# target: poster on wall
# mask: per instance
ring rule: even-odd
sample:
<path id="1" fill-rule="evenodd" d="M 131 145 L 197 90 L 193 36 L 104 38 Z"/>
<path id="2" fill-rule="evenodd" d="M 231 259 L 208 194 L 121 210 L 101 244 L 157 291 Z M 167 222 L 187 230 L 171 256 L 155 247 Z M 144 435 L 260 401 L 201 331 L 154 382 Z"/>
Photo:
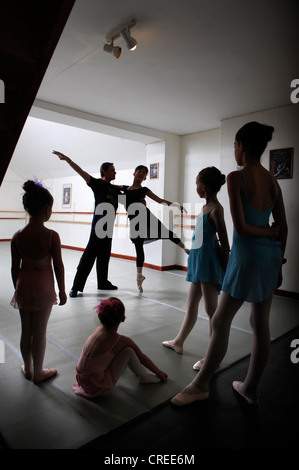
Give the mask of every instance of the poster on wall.
<path id="1" fill-rule="evenodd" d="M 154 163 L 150 164 L 150 179 L 158 179 L 159 177 L 159 163 Z"/>
<path id="2" fill-rule="evenodd" d="M 293 177 L 293 148 L 286 148 L 282 149 L 270 150 L 270 161 L 269 168 L 270 166 L 270 171 L 276 179 L 289 179 Z"/>
<path id="3" fill-rule="evenodd" d="M 71 184 L 64 184 L 63 187 L 62 205 L 63 208 L 70 208 L 71 206 Z"/>

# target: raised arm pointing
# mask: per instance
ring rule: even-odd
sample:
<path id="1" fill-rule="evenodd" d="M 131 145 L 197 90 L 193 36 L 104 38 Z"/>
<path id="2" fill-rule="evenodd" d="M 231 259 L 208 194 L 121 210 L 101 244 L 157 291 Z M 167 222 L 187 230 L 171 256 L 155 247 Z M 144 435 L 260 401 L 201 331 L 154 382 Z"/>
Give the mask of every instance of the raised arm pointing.
<path id="1" fill-rule="evenodd" d="M 53 151 L 52 153 L 58 156 L 60 160 L 63 160 L 67 162 L 72 168 L 75 171 L 88 183 L 90 182 L 90 175 L 86 172 L 80 167 L 75 163 L 67 156 L 62 153 L 57 151 Z"/>

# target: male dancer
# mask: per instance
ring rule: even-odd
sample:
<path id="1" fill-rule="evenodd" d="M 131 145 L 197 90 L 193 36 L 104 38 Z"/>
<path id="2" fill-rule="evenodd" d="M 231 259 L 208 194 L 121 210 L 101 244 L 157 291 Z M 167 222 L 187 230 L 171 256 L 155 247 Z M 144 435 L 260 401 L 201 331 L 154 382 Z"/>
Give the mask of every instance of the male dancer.
<path id="1" fill-rule="evenodd" d="M 105 290 L 114 290 L 118 287 L 114 285 L 108 280 L 108 268 L 111 252 L 112 237 L 113 225 L 118 204 L 118 194 L 122 194 L 118 188 L 109 183 L 115 179 L 116 172 L 113 163 L 106 162 L 101 165 L 101 178 L 97 179 L 93 177 L 81 168 L 68 157 L 57 151 L 53 151 L 60 159 L 65 161 L 85 180 L 87 184 L 93 191 L 95 200 L 95 209 L 92 222 L 90 238 L 78 265 L 72 288 L 69 293 L 70 297 L 77 297 L 78 291 L 83 292 L 87 278 L 96 260 L 96 266 L 98 289 Z M 104 223 L 104 215 L 111 219 L 108 224 L 111 229 L 110 233 L 105 232 L 99 224 L 102 218 Z M 110 208 L 113 210 L 99 210 L 100 203 L 105 208 Z"/>

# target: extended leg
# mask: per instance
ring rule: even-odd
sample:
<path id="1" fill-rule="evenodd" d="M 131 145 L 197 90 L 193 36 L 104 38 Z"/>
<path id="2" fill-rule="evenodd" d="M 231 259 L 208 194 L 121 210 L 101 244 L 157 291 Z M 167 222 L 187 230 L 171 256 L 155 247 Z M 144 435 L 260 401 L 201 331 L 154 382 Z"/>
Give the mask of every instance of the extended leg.
<path id="1" fill-rule="evenodd" d="M 201 282 L 201 286 L 204 303 L 206 312 L 209 318 L 210 337 L 212 333 L 212 318 L 216 310 L 218 303 L 218 298 L 219 296 L 216 284 L 205 282 Z M 204 358 L 195 363 L 192 368 L 195 370 L 200 370 L 203 364 Z"/>
<path id="2" fill-rule="evenodd" d="M 218 308 L 213 316 L 212 323 L 212 334 L 207 353 L 201 369 L 196 376 L 190 385 L 189 385 L 171 400 L 172 403 L 178 406 L 183 406 L 197 400 L 205 399 L 208 397 L 209 383 L 214 373 L 218 367 L 226 353 L 227 349 L 230 331 L 231 323 L 235 315 L 241 306 L 243 301 L 231 298 L 230 296 L 222 292 Z"/>
<path id="3" fill-rule="evenodd" d="M 114 381 L 117 382 L 123 371 L 127 365 L 139 378 L 141 383 L 156 383 L 160 382 L 160 378 L 159 378 L 154 374 L 147 372 L 140 362 L 135 352 L 132 348 L 128 347 L 120 351 L 117 355 L 112 362 L 110 367 L 110 371 Z"/>
<path id="4" fill-rule="evenodd" d="M 165 341 L 162 343 L 164 346 L 174 350 L 178 353 L 183 353 L 183 345 L 186 339 L 192 330 L 197 320 L 198 312 L 198 307 L 202 296 L 201 283 L 199 282 L 192 282 L 190 286 L 187 303 L 187 311 L 180 329 L 176 337 L 172 340 Z"/>

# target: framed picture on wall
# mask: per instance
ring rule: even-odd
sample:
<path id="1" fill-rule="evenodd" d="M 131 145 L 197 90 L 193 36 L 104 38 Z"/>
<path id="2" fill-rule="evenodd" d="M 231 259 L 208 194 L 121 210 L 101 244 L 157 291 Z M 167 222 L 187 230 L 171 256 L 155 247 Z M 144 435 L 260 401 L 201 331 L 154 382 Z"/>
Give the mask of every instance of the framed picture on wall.
<path id="1" fill-rule="evenodd" d="M 72 185 L 70 184 L 64 184 L 63 187 L 62 203 L 62 207 L 65 208 L 70 208 L 71 206 L 71 195 Z"/>
<path id="2" fill-rule="evenodd" d="M 286 148 L 282 149 L 270 150 L 270 160 L 269 164 L 270 172 L 274 175 L 276 179 L 289 179 L 293 177 L 293 148 Z"/>
<path id="3" fill-rule="evenodd" d="M 159 163 L 154 163 L 150 164 L 150 179 L 158 179 L 159 177 Z"/>

